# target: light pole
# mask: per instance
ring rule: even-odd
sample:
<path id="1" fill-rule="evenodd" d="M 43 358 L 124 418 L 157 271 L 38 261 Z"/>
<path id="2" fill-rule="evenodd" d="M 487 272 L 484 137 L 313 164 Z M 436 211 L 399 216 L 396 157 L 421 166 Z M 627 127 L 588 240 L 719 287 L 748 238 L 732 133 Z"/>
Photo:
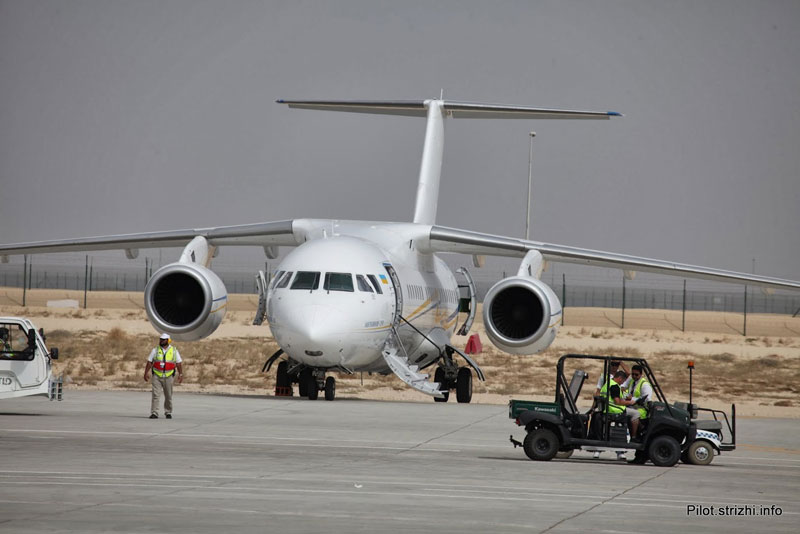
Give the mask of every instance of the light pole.
<path id="1" fill-rule="evenodd" d="M 533 140 L 536 135 L 536 132 L 530 132 L 529 136 L 530 138 L 529 163 L 528 191 L 527 196 L 526 226 L 526 240 L 530 240 L 530 214 L 531 200 L 532 178 L 532 158 Z"/>

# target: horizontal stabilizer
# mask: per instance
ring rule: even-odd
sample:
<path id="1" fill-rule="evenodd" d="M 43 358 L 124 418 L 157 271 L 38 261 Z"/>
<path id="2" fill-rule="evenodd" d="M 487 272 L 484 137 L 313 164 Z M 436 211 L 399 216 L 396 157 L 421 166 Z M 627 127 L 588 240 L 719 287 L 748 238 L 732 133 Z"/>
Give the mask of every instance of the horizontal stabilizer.
<path id="1" fill-rule="evenodd" d="M 456 118 L 560 119 L 608 119 L 614 116 L 623 116 L 619 113 L 611 111 L 591 111 L 552 109 L 505 105 L 441 100 L 440 106 L 446 116 Z M 430 100 L 363 101 L 351 100 L 277 100 L 277 103 L 285 104 L 292 108 L 376 114 L 383 114 L 407 116 L 426 117 Z"/>

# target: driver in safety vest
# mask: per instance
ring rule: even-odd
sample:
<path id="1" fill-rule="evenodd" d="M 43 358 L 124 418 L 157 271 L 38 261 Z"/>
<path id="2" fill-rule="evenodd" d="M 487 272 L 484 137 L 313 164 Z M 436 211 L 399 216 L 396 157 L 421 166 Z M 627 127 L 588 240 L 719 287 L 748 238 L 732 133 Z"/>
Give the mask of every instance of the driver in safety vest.
<path id="1" fill-rule="evenodd" d="M 643 374 L 643 368 L 639 365 L 633 365 L 631 373 L 631 383 L 629 389 L 630 395 L 629 393 L 628 399 L 634 401 L 634 403 L 640 400 L 650 400 L 653 391 L 652 387 L 647 379 Z M 643 420 L 647 418 L 647 410 L 643 405 L 636 408 L 640 415 L 640 419 Z"/>
<path id="2" fill-rule="evenodd" d="M 161 395 L 164 394 L 164 411 L 166 419 L 171 419 L 173 406 L 172 399 L 173 383 L 176 371 L 178 375 L 178 383 L 182 383 L 183 378 L 182 359 L 177 349 L 170 344 L 170 338 L 168 334 L 164 333 L 160 335 L 159 346 L 153 349 L 149 355 L 144 373 L 145 382 L 149 381 L 151 370 L 153 375 L 152 380 L 151 419 L 157 419 L 158 415 Z"/>

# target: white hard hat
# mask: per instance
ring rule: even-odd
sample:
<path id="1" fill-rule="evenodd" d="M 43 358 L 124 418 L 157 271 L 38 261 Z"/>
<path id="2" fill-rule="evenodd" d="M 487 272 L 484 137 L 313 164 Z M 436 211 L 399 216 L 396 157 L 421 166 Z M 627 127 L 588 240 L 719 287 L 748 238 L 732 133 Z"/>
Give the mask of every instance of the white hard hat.
<path id="1" fill-rule="evenodd" d="M 162 333 L 160 337 L 160 339 L 164 339 L 169 340 L 170 338 L 169 334 L 165 333 Z"/>

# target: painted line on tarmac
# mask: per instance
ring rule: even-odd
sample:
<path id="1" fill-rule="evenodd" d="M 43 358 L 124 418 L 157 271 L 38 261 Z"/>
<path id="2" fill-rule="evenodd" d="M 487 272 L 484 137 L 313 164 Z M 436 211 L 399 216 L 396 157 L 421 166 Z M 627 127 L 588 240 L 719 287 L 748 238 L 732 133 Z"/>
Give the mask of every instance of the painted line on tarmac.
<path id="1" fill-rule="evenodd" d="M 287 438 L 266 436 L 262 437 L 230 436 L 235 439 L 243 439 L 247 441 L 236 442 L 228 439 L 211 442 L 226 445 L 233 443 L 251 444 L 268 443 L 272 445 L 278 445 L 292 447 L 317 447 L 357 449 L 392 450 L 411 452 L 461 452 L 461 449 L 432 448 L 417 448 L 418 443 L 408 442 L 408 447 L 386 446 L 377 446 L 355 445 L 355 443 L 364 443 L 364 440 L 332 440 L 316 438 Z M 215 438 L 219 440 L 229 437 L 216 434 L 187 434 L 139 432 L 105 431 L 40 430 L 20 429 L 0 429 L 0 431 L 23 433 L 42 433 L 86 435 L 137 436 L 144 436 L 174 438 L 202 439 Z M 327 442 L 324 444 L 296 443 L 273 443 L 276 441 L 282 442 L 295 441 L 312 441 Z M 328 443 L 336 441 L 354 443 L 353 445 L 332 445 Z M 377 442 L 381 443 L 397 443 L 395 442 Z"/>
<path id="2" fill-rule="evenodd" d="M 172 474 L 163 472 L 151 473 L 135 473 L 101 472 L 88 475 L 82 472 L 56 471 L 20 471 L 2 470 L 0 477 L 6 479 L 40 475 L 35 478 L 48 479 L 77 480 L 86 479 L 96 482 L 100 476 L 117 481 L 121 476 L 151 484 L 153 479 L 207 479 L 212 482 L 218 480 L 279 482 L 284 481 L 293 483 L 304 482 L 294 477 L 281 476 L 217 475 Z M 555 495 L 551 487 L 492 485 L 470 485 L 474 490 L 463 490 L 463 484 L 407 481 L 397 480 L 377 480 L 355 478 L 351 479 L 329 479 L 330 483 L 350 484 L 357 483 L 364 485 L 423 487 L 432 491 L 470 492 L 501 493 L 511 492 L 550 495 Z M 666 498 L 674 502 L 703 502 L 708 499 L 707 495 L 672 494 L 661 492 L 639 493 L 639 497 L 626 496 L 621 498 L 635 500 L 639 498 L 658 500 Z M 794 501 L 766 497 L 762 498 L 726 496 L 726 500 L 732 502 L 755 503 L 761 502 L 794 504 Z M 566 496 L 597 497 L 596 493 L 582 493 L 585 489 L 578 487 L 574 489 L 561 488 L 569 492 Z M 305 482 L 316 483 L 314 480 Z"/>
<path id="3" fill-rule="evenodd" d="M 386 491 L 276 488 L 245 486 L 208 486 L 143 483 L 139 484 L 72 483 L 48 482 L 18 482 L 10 484 L 19 486 L 24 485 L 67 485 L 89 487 L 142 487 L 165 488 L 181 490 L 208 491 L 223 493 L 234 491 L 257 492 L 263 494 L 356 495 L 363 497 L 381 497 L 426 498 L 435 497 L 441 499 L 505 501 L 510 502 L 547 502 L 552 503 L 554 497 L 563 496 L 568 496 L 578 500 L 587 500 L 591 503 L 614 506 L 619 500 L 636 501 L 635 505 L 655 508 L 680 509 L 685 511 L 688 501 L 676 501 L 676 504 L 667 504 L 657 497 L 651 500 L 625 498 L 620 496 L 611 498 L 608 502 L 604 502 L 600 496 L 581 496 L 566 494 L 545 494 L 535 497 L 526 497 L 502 495 L 451 495 L 443 494 L 433 489 L 427 492 L 423 489 L 415 491 Z M 183 495 L 174 493 L 170 495 L 170 499 L 197 499 L 197 495 Z M 784 515 L 800 515 L 800 513 L 784 511 Z"/>

